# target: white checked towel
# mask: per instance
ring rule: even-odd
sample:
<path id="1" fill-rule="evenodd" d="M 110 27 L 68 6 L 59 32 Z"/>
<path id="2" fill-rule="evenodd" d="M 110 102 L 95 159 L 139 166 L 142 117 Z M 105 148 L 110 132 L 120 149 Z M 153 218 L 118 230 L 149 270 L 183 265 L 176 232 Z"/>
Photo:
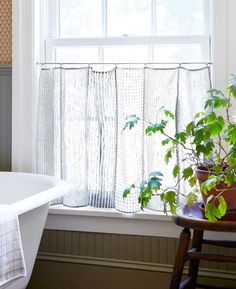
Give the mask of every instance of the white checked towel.
<path id="1" fill-rule="evenodd" d="M 4 287 L 10 282 L 21 277 L 26 277 L 26 272 L 25 263 L 23 253 L 20 233 L 18 217 L 9 205 L 0 205 L 0 288 Z"/>

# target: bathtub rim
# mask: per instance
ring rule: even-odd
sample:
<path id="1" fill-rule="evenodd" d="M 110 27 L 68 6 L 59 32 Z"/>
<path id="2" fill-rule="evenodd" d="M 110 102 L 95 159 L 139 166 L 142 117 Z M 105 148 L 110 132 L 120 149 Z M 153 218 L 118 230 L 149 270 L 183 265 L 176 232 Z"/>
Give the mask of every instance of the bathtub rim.
<path id="1" fill-rule="evenodd" d="M 19 201 L 14 202 L 10 204 L 18 216 L 25 213 L 30 210 L 32 210 L 37 207 L 41 206 L 63 196 L 64 195 L 69 191 L 69 184 L 66 182 L 58 178 L 51 176 L 32 173 L 12 172 L 0 171 L 0 175 L 12 175 L 13 178 L 14 176 L 15 175 L 20 176 L 23 178 L 29 178 L 33 178 L 40 182 L 40 181 L 45 182 L 47 182 L 51 187 L 47 189 L 40 192 L 34 194 Z"/>

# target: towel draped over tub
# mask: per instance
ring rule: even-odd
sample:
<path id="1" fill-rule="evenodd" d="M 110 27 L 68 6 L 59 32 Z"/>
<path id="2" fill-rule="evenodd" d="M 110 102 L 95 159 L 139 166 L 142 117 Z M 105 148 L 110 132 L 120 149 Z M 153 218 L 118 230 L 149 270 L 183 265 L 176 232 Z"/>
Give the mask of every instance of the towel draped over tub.
<path id="1" fill-rule="evenodd" d="M 0 288 L 4 288 L 7 285 L 12 281 L 19 278 L 26 276 L 26 270 L 20 234 L 18 217 L 15 213 L 10 205 L 0 205 Z"/>

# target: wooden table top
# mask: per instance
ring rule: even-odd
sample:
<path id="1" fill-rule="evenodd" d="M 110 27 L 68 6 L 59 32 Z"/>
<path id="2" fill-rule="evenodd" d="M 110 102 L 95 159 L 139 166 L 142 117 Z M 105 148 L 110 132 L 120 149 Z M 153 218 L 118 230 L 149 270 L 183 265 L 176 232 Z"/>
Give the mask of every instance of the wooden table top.
<path id="1" fill-rule="evenodd" d="M 232 232 L 236 232 L 236 221 L 224 221 L 220 220 L 216 222 L 210 222 L 206 219 L 204 218 L 200 209 L 200 204 L 202 203 L 197 203 L 192 206 L 182 206 L 178 209 L 176 214 L 173 218 L 175 223 L 180 226 L 192 229 L 207 231 L 213 231 Z"/>

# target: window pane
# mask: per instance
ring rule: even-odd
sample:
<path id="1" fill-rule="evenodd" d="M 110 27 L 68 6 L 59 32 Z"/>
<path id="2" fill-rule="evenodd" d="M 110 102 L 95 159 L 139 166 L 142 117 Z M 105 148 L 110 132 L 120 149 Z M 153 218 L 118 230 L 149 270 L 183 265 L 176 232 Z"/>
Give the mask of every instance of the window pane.
<path id="1" fill-rule="evenodd" d="M 140 46 L 138 47 L 114 47 L 104 48 L 104 62 L 110 62 L 117 63 L 126 62 L 130 63 L 141 62 L 148 62 L 148 46 Z"/>
<path id="2" fill-rule="evenodd" d="M 153 50 L 154 50 L 154 62 L 190 62 L 205 61 L 209 61 L 208 57 L 205 59 L 202 53 L 201 45 L 194 45 L 190 44 L 192 45 L 165 45 L 155 46 Z"/>
<path id="3" fill-rule="evenodd" d="M 132 36 L 147 35 L 151 35 L 151 0 L 107 0 L 107 32 L 108 36 L 122 36 L 127 35 Z"/>
<path id="4" fill-rule="evenodd" d="M 156 0 L 156 29 L 157 35 L 190 35 L 209 34 L 209 25 L 210 21 L 209 10 L 209 0 Z"/>
<path id="5" fill-rule="evenodd" d="M 57 48 L 56 51 L 56 61 L 59 62 L 72 62 L 70 63 L 79 62 L 83 62 L 87 63 L 94 62 L 98 62 L 99 58 L 99 50 L 98 48 L 84 47 L 82 48 Z"/>
<path id="6" fill-rule="evenodd" d="M 60 0 L 60 37 L 94 37 L 102 35 L 102 0 Z"/>

